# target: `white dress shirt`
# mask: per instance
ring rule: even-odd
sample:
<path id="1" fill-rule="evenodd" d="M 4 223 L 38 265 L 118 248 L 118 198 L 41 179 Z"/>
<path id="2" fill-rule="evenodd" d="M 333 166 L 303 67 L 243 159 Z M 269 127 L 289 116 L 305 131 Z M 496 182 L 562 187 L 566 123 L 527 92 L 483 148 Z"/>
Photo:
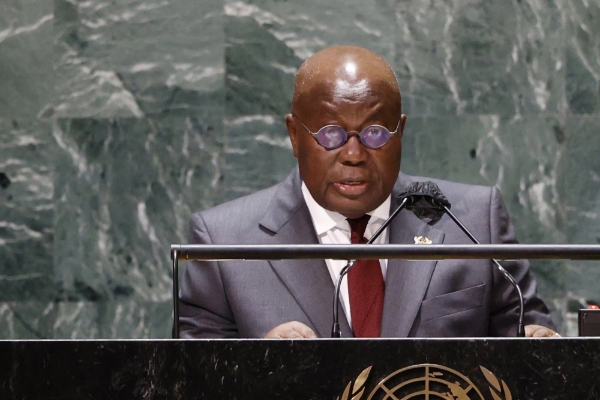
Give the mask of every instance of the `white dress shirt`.
<path id="1" fill-rule="evenodd" d="M 302 186 L 302 192 L 311 216 L 316 233 L 321 244 L 350 244 L 350 227 L 345 217 L 338 213 L 324 209 L 316 202 L 303 181 Z M 391 201 L 391 196 L 389 196 L 381 205 L 371 212 L 366 213 L 372 216 L 366 228 L 364 237 L 369 239 L 382 225 L 389 216 Z M 334 286 L 337 281 L 340 273 L 347 263 L 347 260 L 339 260 L 325 259 Z M 342 300 L 342 305 L 351 328 L 352 326 L 348 288 L 347 274 L 341 285 L 340 292 Z M 379 237 L 375 240 L 374 244 L 384 244 L 388 243 L 388 229 L 386 228 Z M 384 280 L 386 276 L 387 260 L 380 260 L 381 267 Z"/>

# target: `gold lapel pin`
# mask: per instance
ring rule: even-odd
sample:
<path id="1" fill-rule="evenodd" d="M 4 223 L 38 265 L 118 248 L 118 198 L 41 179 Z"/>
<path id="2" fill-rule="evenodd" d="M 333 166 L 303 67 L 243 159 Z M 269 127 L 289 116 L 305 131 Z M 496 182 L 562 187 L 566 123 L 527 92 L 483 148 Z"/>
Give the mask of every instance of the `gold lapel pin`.
<path id="1" fill-rule="evenodd" d="M 414 239 L 415 244 L 432 244 L 431 238 L 430 240 L 429 238 L 422 236 L 415 236 Z"/>

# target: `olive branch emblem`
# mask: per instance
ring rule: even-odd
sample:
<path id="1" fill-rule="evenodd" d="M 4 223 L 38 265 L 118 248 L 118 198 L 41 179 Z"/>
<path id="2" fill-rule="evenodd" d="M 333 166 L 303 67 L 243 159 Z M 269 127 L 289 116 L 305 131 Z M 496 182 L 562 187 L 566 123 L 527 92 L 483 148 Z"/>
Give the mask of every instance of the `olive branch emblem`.
<path id="1" fill-rule="evenodd" d="M 341 399 L 338 396 L 337 400 L 356 400 L 360 400 L 364 394 L 365 388 L 364 386 L 372 367 L 373 366 L 369 366 L 360 373 L 358 377 L 354 380 L 354 384 L 352 386 L 352 381 L 349 382 L 344 391 Z"/>
<path id="2" fill-rule="evenodd" d="M 502 380 L 499 381 L 497 377 L 490 371 L 481 365 L 480 368 L 484 376 L 490 385 L 489 389 L 493 399 L 496 400 L 512 400 L 512 395 L 506 383 Z M 504 397 L 500 397 L 503 393 Z"/>

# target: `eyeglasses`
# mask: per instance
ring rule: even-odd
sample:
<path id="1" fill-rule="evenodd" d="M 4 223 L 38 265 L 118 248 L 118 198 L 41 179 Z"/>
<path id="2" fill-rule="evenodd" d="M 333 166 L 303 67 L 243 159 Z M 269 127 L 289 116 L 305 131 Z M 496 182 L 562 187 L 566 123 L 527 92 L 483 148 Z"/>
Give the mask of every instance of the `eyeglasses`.
<path id="1" fill-rule="evenodd" d="M 354 133 L 358 135 L 361 142 L 364 146 L 372 149 L 376 149 L 381 147 L 388 143 L 392 136 L 397 133 L 400 123 L 400 119 L 395 131 L 391 132 L 383 126 L 375 124 L 365 127 L 360 133 L 357 131 L 350 131 L 348 132 L 338 125 L 327 125 L 323 127 L 316 132 L 312 132 L 295 116 L 294 116 L 300 123 L 317 141 L 320 145 L 327 149 L 335 149 L 341 147 L 348 141 L 350 134 Z"/>

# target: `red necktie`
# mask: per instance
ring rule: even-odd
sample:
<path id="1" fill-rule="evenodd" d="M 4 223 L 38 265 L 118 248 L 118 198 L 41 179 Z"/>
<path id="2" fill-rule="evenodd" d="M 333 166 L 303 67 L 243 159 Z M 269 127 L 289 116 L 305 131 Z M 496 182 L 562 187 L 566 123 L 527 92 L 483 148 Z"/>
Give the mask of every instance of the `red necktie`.
<path id="1" fill-rule="evenodd" d="M 352 322 L 355 337 L 380 337 L 381 323 L 383 309 L 385 285 L 380 265 L 379 260 L 357 260 L 348 273 L 348 284 Z M 364 233 L 370 217 L 368 214 L 356 219 L 347 219 L 350 225 L 351 231 L 351 244 L 363 244 L 368 241 L 364 238 Z"/>

